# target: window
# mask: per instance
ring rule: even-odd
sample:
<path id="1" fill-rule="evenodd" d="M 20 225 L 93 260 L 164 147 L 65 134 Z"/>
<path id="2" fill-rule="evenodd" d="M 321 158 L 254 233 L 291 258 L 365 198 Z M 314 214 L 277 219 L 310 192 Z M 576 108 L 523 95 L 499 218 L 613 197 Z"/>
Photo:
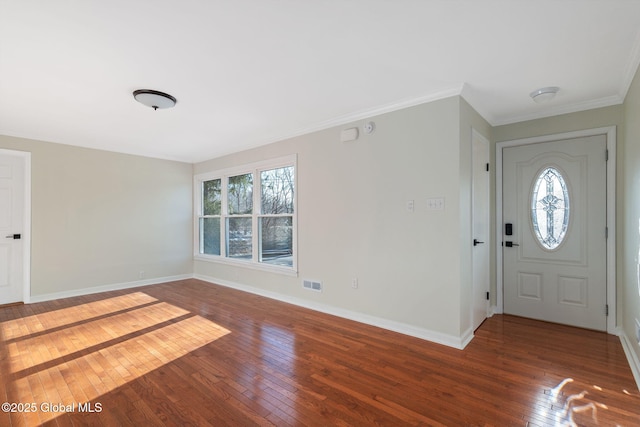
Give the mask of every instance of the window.
<path id="1" fill-rule="evenodd" d="M 225 226 L 226 236 L 226 256 L 232 258 L 251 259 L 252 255 L 253 239 L 252 227 L 253 197 L 253 174 L 248 173 L 242 175 L 232 176 L 227 178 L 227 205 L 228 209 Z"/>
<path id="2" fill-rule="evenodd" d="M 295 248 L 296 225 L 295 208 L 295 155 L 273 161 L 256 164 L 237 169 L 199 175 L 195 177 L 197 219 L 196 224 L 196 258 L 224 262 L 240 262 L 249 266 L 292 270 L 296 269 Z"/>
<path id="3" fill-rule="evenodd" d="M 199 221 L 200 237 L 199 241 L 201 254 L 220 255 L 220 230 L 221 208 L 221 179 L 216 179 L 202 182 L 202 203 L 203 211 Z"/>
<path id="4" fill-rule="evenodd" d="M 533 229 L 540 244 L 545 248 L 551 250 L 555 249 L 563 242 L 568 226 L 570 209 L 568 188 L 561 172 L 553 167 L 546 167 L 539 175 L 534 186 L 531 199 L 531 209 Z"/>
<path id="5" fill-rule="evenodd" d="M 294 169 L 292 165 L 261 172 L 261 198 L 260 233 L 260 262 L 278 265 L 292 266 L 293 244 L 294 183 Z"/>

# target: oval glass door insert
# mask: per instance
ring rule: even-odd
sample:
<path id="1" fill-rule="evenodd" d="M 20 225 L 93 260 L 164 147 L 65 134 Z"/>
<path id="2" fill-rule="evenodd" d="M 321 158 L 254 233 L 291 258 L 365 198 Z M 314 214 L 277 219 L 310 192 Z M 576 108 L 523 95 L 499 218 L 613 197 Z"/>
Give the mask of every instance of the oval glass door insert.
<path id="1" fill-rule="evenodd" d="M 566 183 L 560 171 L 552 167 L 546 167 L 539 175 L 533 187 L 533 191 L 531 199 L 531 209 L 533 229 L 540 244 L 545 248 L 551 250 L 555 249 L 561 244 L 565 237 L 568 228 L 570 211 L 569 195 Z"/>

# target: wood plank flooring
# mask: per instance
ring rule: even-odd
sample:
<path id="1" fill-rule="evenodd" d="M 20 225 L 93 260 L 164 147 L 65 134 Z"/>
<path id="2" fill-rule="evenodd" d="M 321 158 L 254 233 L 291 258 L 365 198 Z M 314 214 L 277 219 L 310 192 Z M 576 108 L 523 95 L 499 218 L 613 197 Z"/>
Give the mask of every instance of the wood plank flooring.
<path id="1" fill-rule="evenodd" d="M 640 426 L 640 396 L 618 338 L 607 334 L 501 315 L 488 319 L 478 330 L 473 341 L 462 351 L 196 280 L 184 281 L 34 304 L 0 308 L 0 402 L 13 402 L 9 409 L 16 412 L 0 412 L 0 426 L 70 425 L 193 426 L 531 426 Z"/>

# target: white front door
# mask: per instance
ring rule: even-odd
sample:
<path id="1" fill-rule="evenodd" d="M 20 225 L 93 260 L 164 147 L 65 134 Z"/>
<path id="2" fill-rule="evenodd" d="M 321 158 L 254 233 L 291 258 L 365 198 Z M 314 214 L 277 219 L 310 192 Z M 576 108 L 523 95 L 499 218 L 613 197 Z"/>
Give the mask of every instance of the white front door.
<path id="1" fill-rule="evenodd" d="M 4 304 L 23 301 L 24 289 L 23 264 L 23 255 L 24 242 L 23 238 L 24 204 L 25 161 L 24 157 L 0 153 L 0 304 Z"/>
<path id="2" fill-rule="evenodd" d="M 607 207 L 606 186 L 606 136 L 600 135 L 503 148 L 503 232 L 504 313 L 603 331 L 607 330 L 606 311 L 607 281 L 606 220 Z"/>
<path id="3" fill-rule="evenodd" d="M 472 233 L 473 237 L 472 260 L 473 270 L 472 274 L 473 290 L 472 314 L 473 330 L 477 329 L 486 318 L 488 314 L 489 302 L 487 295 L 489 290 L 490 274 L 490 247 L 489 242 L 490 234 L 489 230 L 490 218 L 489 208 L 490 204 L 489 187 L 489 141 L 473 131 L 472 142 L 472 171 L 473 175 L 472 184 L 472 214 L 473 222 Z"/>

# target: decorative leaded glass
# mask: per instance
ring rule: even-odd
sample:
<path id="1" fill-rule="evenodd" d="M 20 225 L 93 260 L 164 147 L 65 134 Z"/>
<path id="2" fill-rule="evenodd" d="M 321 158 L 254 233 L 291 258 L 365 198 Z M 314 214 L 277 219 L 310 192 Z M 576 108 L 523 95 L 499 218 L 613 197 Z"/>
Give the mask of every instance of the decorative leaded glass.
<path id="1" fill-rule="evenodd" d="M 568 189 L 565 181 L 560 171 L 552 167 L 547 167 L 539 175 L 534 186 L 531 201 L 531 211 L 533 227 L 537 238 L 542 246 L 547 249 L 552 250 L 558 247 L 562 242 L 566 234 L 569 222 L 570 205 Z"/>

